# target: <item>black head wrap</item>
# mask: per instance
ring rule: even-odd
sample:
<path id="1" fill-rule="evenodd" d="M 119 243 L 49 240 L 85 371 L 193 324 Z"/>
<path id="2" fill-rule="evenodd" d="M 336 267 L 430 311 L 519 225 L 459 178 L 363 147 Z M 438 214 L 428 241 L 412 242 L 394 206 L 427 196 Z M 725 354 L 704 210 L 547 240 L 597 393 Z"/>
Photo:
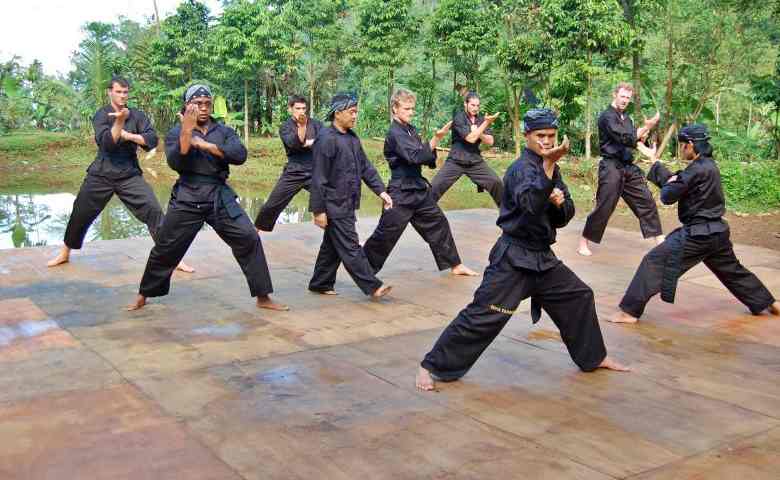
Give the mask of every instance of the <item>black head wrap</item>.
<path id="1" fill-rule="evenodd" d="M 708 142 L 710 138 L 707 127 L 703 124 L 697 124 L 699 123 L 687 125 L 681 128 L 678 134 L 678 141 L 686 143 Z"/>
<path id="2" fill-rule="evenodd" d="M 212 94 L 208 86 L 201 84 L 194 84 L 188 88 L 184 94 L 184 102 L 189 103 L 193 99 L 199 97 L 206 97 L 211 98 Z"/>
<path id="3" fill-rule="evenodd" d="M 545 108 L 535 108 L 528 111 L 523 118 L 525 133 L 537 130 L 550 128 L 559 129 L 558 117 L 553 110 Z"/>
<path id="4" fill-rule="evenodd" d="M 358 101 L 357 97 L 353 94 L 349 93 L 341 93 L 335 95 L 332 99 L 330 108 L 328 113 L 326 117 L 327 120 L 332 121 L 336 113 L 350 108 L 354 106 L 358 105 Z"/>

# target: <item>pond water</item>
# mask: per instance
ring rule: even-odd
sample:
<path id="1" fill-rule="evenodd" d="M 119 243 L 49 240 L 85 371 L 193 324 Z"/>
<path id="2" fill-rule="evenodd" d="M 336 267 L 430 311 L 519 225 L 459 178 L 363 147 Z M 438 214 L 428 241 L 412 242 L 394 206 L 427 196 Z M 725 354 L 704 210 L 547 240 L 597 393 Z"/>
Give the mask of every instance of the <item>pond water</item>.
<path id="1" fill-rule="evenodd" d="M 49 193 L 0 193 L 0 249 L 4 249 L 52 245 L 61 245 L 78 187 L 71 192 Z M 89 229 L 85 241 L 126 238 L 149 235 L 146 226 L 133 217 L 115 195 L 104 210 Z M 278 223 L 298 223 L 311 220 L 312 216 L 308 211 L 308 195 L 302 191 L 279 217 Z M 242 192 L 240 188 L 235 188 L 240 197 L 241 205 L 253 221 L 269 192 L 254 192 Z M 167 205 L 171 187 L 155 187 L 155 193 L 164 209 Z"/>

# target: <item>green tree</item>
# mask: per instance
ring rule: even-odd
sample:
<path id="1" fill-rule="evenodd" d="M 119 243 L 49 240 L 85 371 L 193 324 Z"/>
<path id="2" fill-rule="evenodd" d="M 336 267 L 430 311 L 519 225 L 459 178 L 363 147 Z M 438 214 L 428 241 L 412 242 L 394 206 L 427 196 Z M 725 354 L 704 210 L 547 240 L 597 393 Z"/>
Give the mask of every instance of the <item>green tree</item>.
<path id="1" fill-rule="evenodd" d="M 350 53 L 350 58 L 359 65 L 373 69 L 385 71 L 387 76 L 387 101 L 388 115 L 391 116 L 389 101 L 395 86 L 395 71 L 408 60 L 409 46 L 419 31 L 419 20 L 411 15 L 412 0 L 361 0 L 358 6 L 357 31 L 357 36 L 354 49 Z"/>

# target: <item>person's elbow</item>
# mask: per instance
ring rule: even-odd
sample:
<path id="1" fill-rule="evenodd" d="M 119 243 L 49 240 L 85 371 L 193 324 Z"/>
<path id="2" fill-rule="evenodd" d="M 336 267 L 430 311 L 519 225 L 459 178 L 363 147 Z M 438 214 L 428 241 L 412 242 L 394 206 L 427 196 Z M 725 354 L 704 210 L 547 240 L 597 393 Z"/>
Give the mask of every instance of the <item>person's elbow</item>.
<path id="1" fill-rule="evenodd" d="M 667 189 L 662 189 L 660 197 L 661 202 L 665 205 L 671 205 L 677 202 L 679 196 L 674 191 Z"/>

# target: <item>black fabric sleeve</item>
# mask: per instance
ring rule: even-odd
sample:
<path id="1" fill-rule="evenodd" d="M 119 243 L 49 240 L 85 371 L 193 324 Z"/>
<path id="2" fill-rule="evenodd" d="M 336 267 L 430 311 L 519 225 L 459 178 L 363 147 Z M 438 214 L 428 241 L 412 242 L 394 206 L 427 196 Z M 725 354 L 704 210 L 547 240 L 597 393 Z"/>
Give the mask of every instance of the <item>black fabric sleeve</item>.
<path id="1" fill-rule="evenodd" d="M 561 228 L 567 225 L 574 216 L 575 214 L 575 206 L 567 186 L 560 178 L 555 181 L 555 187 L 564 192 L 564 203 L 558 207 L 551 203 L 548 208 L 548 215 L 552 224 L 556 228 Z"/>
<path id="2" fill-rule="evenodd" d="M 167 162 L 170 168 L 178 172 L 181 168 L 184 156 L 181 154 L 179 136 L 180 138 L 181 126 L 176 126 L 169 131 L 165 139 L 165 150 Z"/>
<path id="3" fill-rule="evenodd" d="M 654 184 L 659 188 L 663 188 L 672 174 L 665 165 L 663 165 L 660 161 L 656 161 L 651 167 L 647 175 L 647 179 Z"/>
<path id="4" fill-rule="evenodd" d="M 154 149 L 158 145 L 159 141 L 157 134 L 148 117 L 142 112 L 137 111 L 133 112 L 139 116 L 137 124 L 138 131 L 137 133 L 142 136 L 145 142 L 145 145 L 140 145 L 140 147 L 147 151 Z"/>
<path id="5" fill-rule="evenodd" d="M 223 127 L 225 130 L 224 140 L 220 143 L 216 144 L 219 149 L 223 152 L 223 160 L 229 164 L 237 165 L 241 165 L 245 163 L 247 159 L 247 150 L 234 130 L 228 127 Z"/>
<path id="6" fill-rule="evenodd" d="M 118 148 L 118 144 L 113 139 L 111 132 L 113 122 L 104 109 L 99 109 L 93 117 L 93 126 L 95 134 L 95 140 L 98 148 L 110 152 L 116 152 Z"/>
<path id="7" fill-rule="evenodd" d="M 632 127 L 630 132 L 625 132 L 616 115 L 616 114 L 610 111 L 610 113 L 600 116 L 599 120 L 598 120 L 601 130 L 606 133 L 609 138 L 612 142 L 618 143 L 630 148 L 636 148 L 637 142 L 636 130 Z"/>

